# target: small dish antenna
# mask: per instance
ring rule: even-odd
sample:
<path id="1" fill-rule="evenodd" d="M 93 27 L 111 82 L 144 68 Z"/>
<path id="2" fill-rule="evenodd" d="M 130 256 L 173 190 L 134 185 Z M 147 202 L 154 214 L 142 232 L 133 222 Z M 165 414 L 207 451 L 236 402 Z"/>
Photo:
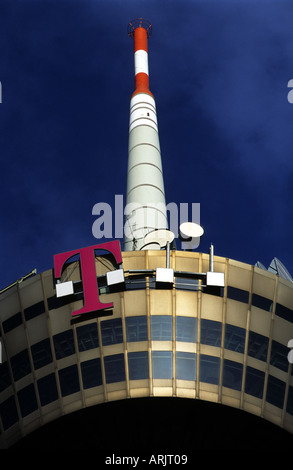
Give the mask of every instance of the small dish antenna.
<path id="1" fill-rule="evenodd" d="M 201 238 L 204 232 L 204 230 L 200 225 L 193 222 L 185 222 L 180 225 L 179 230 L 179 237 L 182 243 L 182 248 L 184 249 L 191 250 L 198 247 L 200 243 Z"/>
<path id="2" fill-rule="evenodd" d="M 157 230 L 153 230 L 145 235 L 144 240 L 145 244 L 154 243 L 159 244 L 161 248 L 165 247 L 169 242 L 170 245 L 174 239 L 175 236 L 173 232 L 167 229 L 155 229 Z"/>
<path id="3" fill-rule="evenodd" d="M 140 250 L 160 250 L 161 248 L 160 244 L 159 243 L 151 242 L 149 243 L 147 243 L 140 248 Z"/>

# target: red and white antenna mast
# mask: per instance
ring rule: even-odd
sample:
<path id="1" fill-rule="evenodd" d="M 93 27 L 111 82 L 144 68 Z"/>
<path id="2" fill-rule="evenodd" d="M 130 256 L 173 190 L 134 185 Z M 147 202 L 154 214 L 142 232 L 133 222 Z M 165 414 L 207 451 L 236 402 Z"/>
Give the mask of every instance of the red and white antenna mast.
<path id="1" fill-rule="evenodd" d="M 144 238 L 150 231 L 168 228 L 163 177 L 155 100 L 149 88 L 148 45 L 148 39 L 152 31 L 152 26 L 147 20 L 140 18 L 130 22 L 128 26 L 128 34 L 134 41 L 135 90 L 131 97 L 130 106 L 129 137 L 128 162 L 127 191 L 125 214 L 124 248 L 126 251 L 146 249 Z"/>

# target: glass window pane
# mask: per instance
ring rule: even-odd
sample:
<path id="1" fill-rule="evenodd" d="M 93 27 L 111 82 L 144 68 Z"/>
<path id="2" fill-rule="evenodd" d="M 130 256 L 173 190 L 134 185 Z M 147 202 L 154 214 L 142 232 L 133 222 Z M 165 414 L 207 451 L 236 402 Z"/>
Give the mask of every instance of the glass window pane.
<path id="1" fill-rule="evenodd" d="M 176 354 L 176 377 L 177 379 L 186 380 L 196 380 L 196 354 L 194 353 L 182 352 L 177 351 Z"/>
<path id="2" fill-rule="evenodd" d="M 276 315 L 277 315 L 286 320 L 290 322 L 293 322 L 293 310 L 290 309 L 282 305 L 277 303 L 276 306 Z"/>
<path id="3" fill-rule="evenodd" d="M 266 399 L 268 402 L 280 408 L 283 408 L 284 396 L 286 383 L 282 381 L 273 376 L 269 375 L 268 380 L 268 385 Z"/>
<path id="4" fill-rule="evenodd" d="M 75 354 L 75 350 L 73 332 L 72 330 L 68 330 L 53 336 L 55 351 L 56 355 L 56 359 L 59 359 Z"/>
<path id="5" fill-rule="evenodd" d="M 5 430 L 12 426 L 14 424 L 18 421 L 18 415 L 14 396 L 12 396 L 0 404 L 0 413 L 4 429 Z"/>
<path id="6" fill-rule="evenodd" d="M 267 357 L 268 347 L 268 338 L 252 331 L 249 332 L 248 349 L 248 355 L 249 355 L 263 361 L 266 361 Z"/>
<path id="7" fill-rule="evenodd" d="M 131 380 L 145 379 L 149 378 L 149 369 L 148 352 L 146 351 L 142 351 L 140 352 L 136 352 L 128 353 L 129 378 Z"/>
<path id="8" fill-rule="evenodd" d="M 176 339 L 177 341 L 188 342 L 196 342 L 197 340 L 197 319 L 192 317 L 185 317 L 177 316 L 176 319 Z"/>
<path id="9" fill-rule="evenodd" d="M 288 371 L 288 368 L 289 364 L 287 354 L 288 356 L 288 347 L 281 344 L 273 340 L 272 343 L 271 351 L 270 364 L 286 372 Z"/>
<path id="10" fill-rule="evenodd" d="M 165 340 L 172 340 L 172 318 L 171 316 L 163 315 L 154 315 L 156 316 L 151 316 L 151 339 L 154 340 L 164 341 Z"/>
<path id="11" fill-rule="evenodd" d="M 238 363 L 230 360 L 224 359 L 223 380 L 223 386 L 237 390 L 241 391 L 242 378 L 243 364 Z"/>
<path id="12" fill-rule="evenodd" d="M 258 398 L 262 398 L 264 385 L 265 373 L 262 371 L 256 369 L 249 366 L 247 366 L 245 384 L 245 393 L 252 395 Z"/>
<path id="13" fill-rule="evenodd" d="M 5 363 L 0 364 L 0 392 L 4 390 L 10 385 L 11 385 L 11 381 L 7 362 L 3 362 Z"/>
<path id="14" fill-rule="evenodd" d="M 264 310 L 271 312 L 272 311 L 273 301 L 257 294 L 252 294 L 252 305 Z"/>
<path id="15" fill-rule="evenodd" d="M 38 369 L 52 362 L 52 355 L 50 342 L 49 338 L 44 339 L 44 340 L 37 343 L 31 346 L 32 355 L 35 369 Z"/>
<path id="16" fill-rule="evenodd" d="M 286 410 L 289 414 L 293 415 L 293 387 L 291 386 L 289 386 L 288 397 L 287 406 L 287 410 Z"/>
<path id="17" fill-rule="evenodd" d="M 116 318 L 118 319 L 106 320 L 101 322 L 101 324 L 102 342 L 104 346 L 113 344 L 122 343 L 123 341 L 122 321 L 121 318 Z"/>
<path id="18" fill-rule="evenodd" d="M 22 351 L 11 358 L 11 363 L 14 379 L 16 381 L 23 377 L 31 372 L 31 368 L 29 359 L 28 350 L 24 350 Z"/>
<path id="19" fill-rule="evenodd" d="M 220 359 L 221 358 L 205 355 L 200 355 L 200 381 L 203 382 L 214 384 L 218 384 L 219 382 Z"/>
<path id="20" fill-rule="evenodd" d="M 65 368 L 58 371 L 59 375 L 60 384 L 61 388 L 62 396 L 66 396 L 74 393 L 78 391 L 79 391 L 79 382 L 77 366 L 76 364 L 73 365 Z"/>
<path id="21" fill-rule="evenodd" d="M 116 354 L 118 355 L 113 355 L 104 357 L 104 361 L 106 378 L 106 382 L 109 383 L 113 383 L 123 381 L 125 380 L 125 372 L 124 355 L 122 354 Z"/>
<path id="22" fill-rule="evenodd" d="M 201 334 L 200 332 L 201 339 L 201 343 L 213 346 L 221 347 L 222 326 L 221 322 L 214 321 L 205 319 L 201 319 Z"/>
<path id="23" fill-rule="evenodd" d="M 125 321 L 126 323 L 126 331 L 127 341 L 130 342 L 141 341 L 145 341 L 148 339 L 147 326 L 147 317 L 145 316 L 137 316 L 135 317 L 126 317 Z"/>
<path id="24" fill-rule="evenodd" d="M 226 324 L 225 329 L 225 348 L 231 350 L 236 351 L 234 352 L 244 353 L 245 342 L 246 330 L 242 328 L 234 326 L 235 325 Z"/>
<path id="25" fill-rule="evenodd" d="M 227 297 L 233 300 L 240 301 L 238 302 L 248 303 L 249 297 L 249 292 L 241 289 L 229 286 L 228 285 L 227 292 Z"/>
<path id="26" fill-rule="evenodd" d="M 161 379 L 171 379 L 173 375 L 172 358 L 172 352 L 170 351 L 152 351 L 152 360 L 153 378 L 156 379 L 160 378 Z"/>
<path id="27" fill-rule="evenodd" d="M 25 309 L 24 310 L 25 319 L 28 321 L 29 320 L 45 312 L 45 306 L 44 301 L 40 301 L 40 302 L 33 305 Z"/>
<path id="28" fill-rule="evenodd" d="M 83 382 L 83 386 L 85 389 L 94 387 L 102 385 L 102 380 L 101 365 L 100 358 L 97 358 L 87 361 L 81 363 L 81 369 Z"/>
<path id="29" fill-rule="evenodd" d="M 22 417 L 24 417 L 36 410 L 38 407 L 35 392 L 34 386 L 35 385 L 31 384 L 21 390 L 17 393 L 21 411 Z"/>
<path id="30" fill-rule="evenodd" d="M 4 321 L 3 322 L 3 329 L 5 333 L 7 333 L 21 324 L 22 324 L 22 319 L 21 312 L 16 313 L 16 314 Z"/>
<path id="31" fill-rule="evenodd" d="M 42 407 L 58 399 L 58 394 L 56 382 L 56 378 L 54 373 L 52 373 L 38 380 L 37 383 L 40 399 Z"/>
<path id="32" fill-rule="evenodd" d="M 97 325 L 96 323 L 92 323 L 87 325 L 81 326 L 76 328 L 78 344 L 79 351 L 84 351 L 92 349 L 99 347 L 98 334 Z"/>

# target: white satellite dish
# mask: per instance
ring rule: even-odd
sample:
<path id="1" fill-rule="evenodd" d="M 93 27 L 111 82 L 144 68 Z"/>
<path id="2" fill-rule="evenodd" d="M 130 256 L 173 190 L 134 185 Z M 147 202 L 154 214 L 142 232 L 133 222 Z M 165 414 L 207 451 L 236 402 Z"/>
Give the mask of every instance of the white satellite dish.
<path id="1" fill-rule="evenodd" d="M 186 241 L 199 238 L 203 235 L 204 231 L 204 230 L 200 225 L 193 222 L 185 222 L 180 225 L 179 229 L 180 237 Z"/>
<path id="2" fill-rule="evenodd" d="M 150 243 L 157 243 L 161 246 L 159 247 L 165 247 L 169 241 L 170 244 L 174 239 L 175 236 L 173 232 L 167 229 L 156 229 L 146 234 L 144 238 L 144 242 L 147 244 Z"/>
<path id="3" fill-rule="evenodd" d="M 139 249 L 141 250 L 160 250 L 161 248 L 160 244 L 158 243 L 151 242 L 149 243 L 148 243 L 144 245 Z"/>

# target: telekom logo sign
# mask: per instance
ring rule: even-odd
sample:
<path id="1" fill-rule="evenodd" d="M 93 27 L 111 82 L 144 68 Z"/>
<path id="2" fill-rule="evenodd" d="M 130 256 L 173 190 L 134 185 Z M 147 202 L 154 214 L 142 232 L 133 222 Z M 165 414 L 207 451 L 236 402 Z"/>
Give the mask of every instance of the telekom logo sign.
<path id="1" fill-rule="evenodd" d="M 113 254 L 118 265 L 122 263 L 122 259 L 120 245 L 119 241 L 114 241 L 88 247 L 78 249 L 55 255 L 54 258 L 55 278 L 60 280 L 64 264 L 71 258 L 76 255 L 80 255 L 80 263 L 84 295 L 84 305 L 82 309 L 77 310 L 72 313 L 73 316 L 113 307 L 113 303 L 102 303 L 99 298 L 95 261 L 95 250 L 105 250 Z"/>

